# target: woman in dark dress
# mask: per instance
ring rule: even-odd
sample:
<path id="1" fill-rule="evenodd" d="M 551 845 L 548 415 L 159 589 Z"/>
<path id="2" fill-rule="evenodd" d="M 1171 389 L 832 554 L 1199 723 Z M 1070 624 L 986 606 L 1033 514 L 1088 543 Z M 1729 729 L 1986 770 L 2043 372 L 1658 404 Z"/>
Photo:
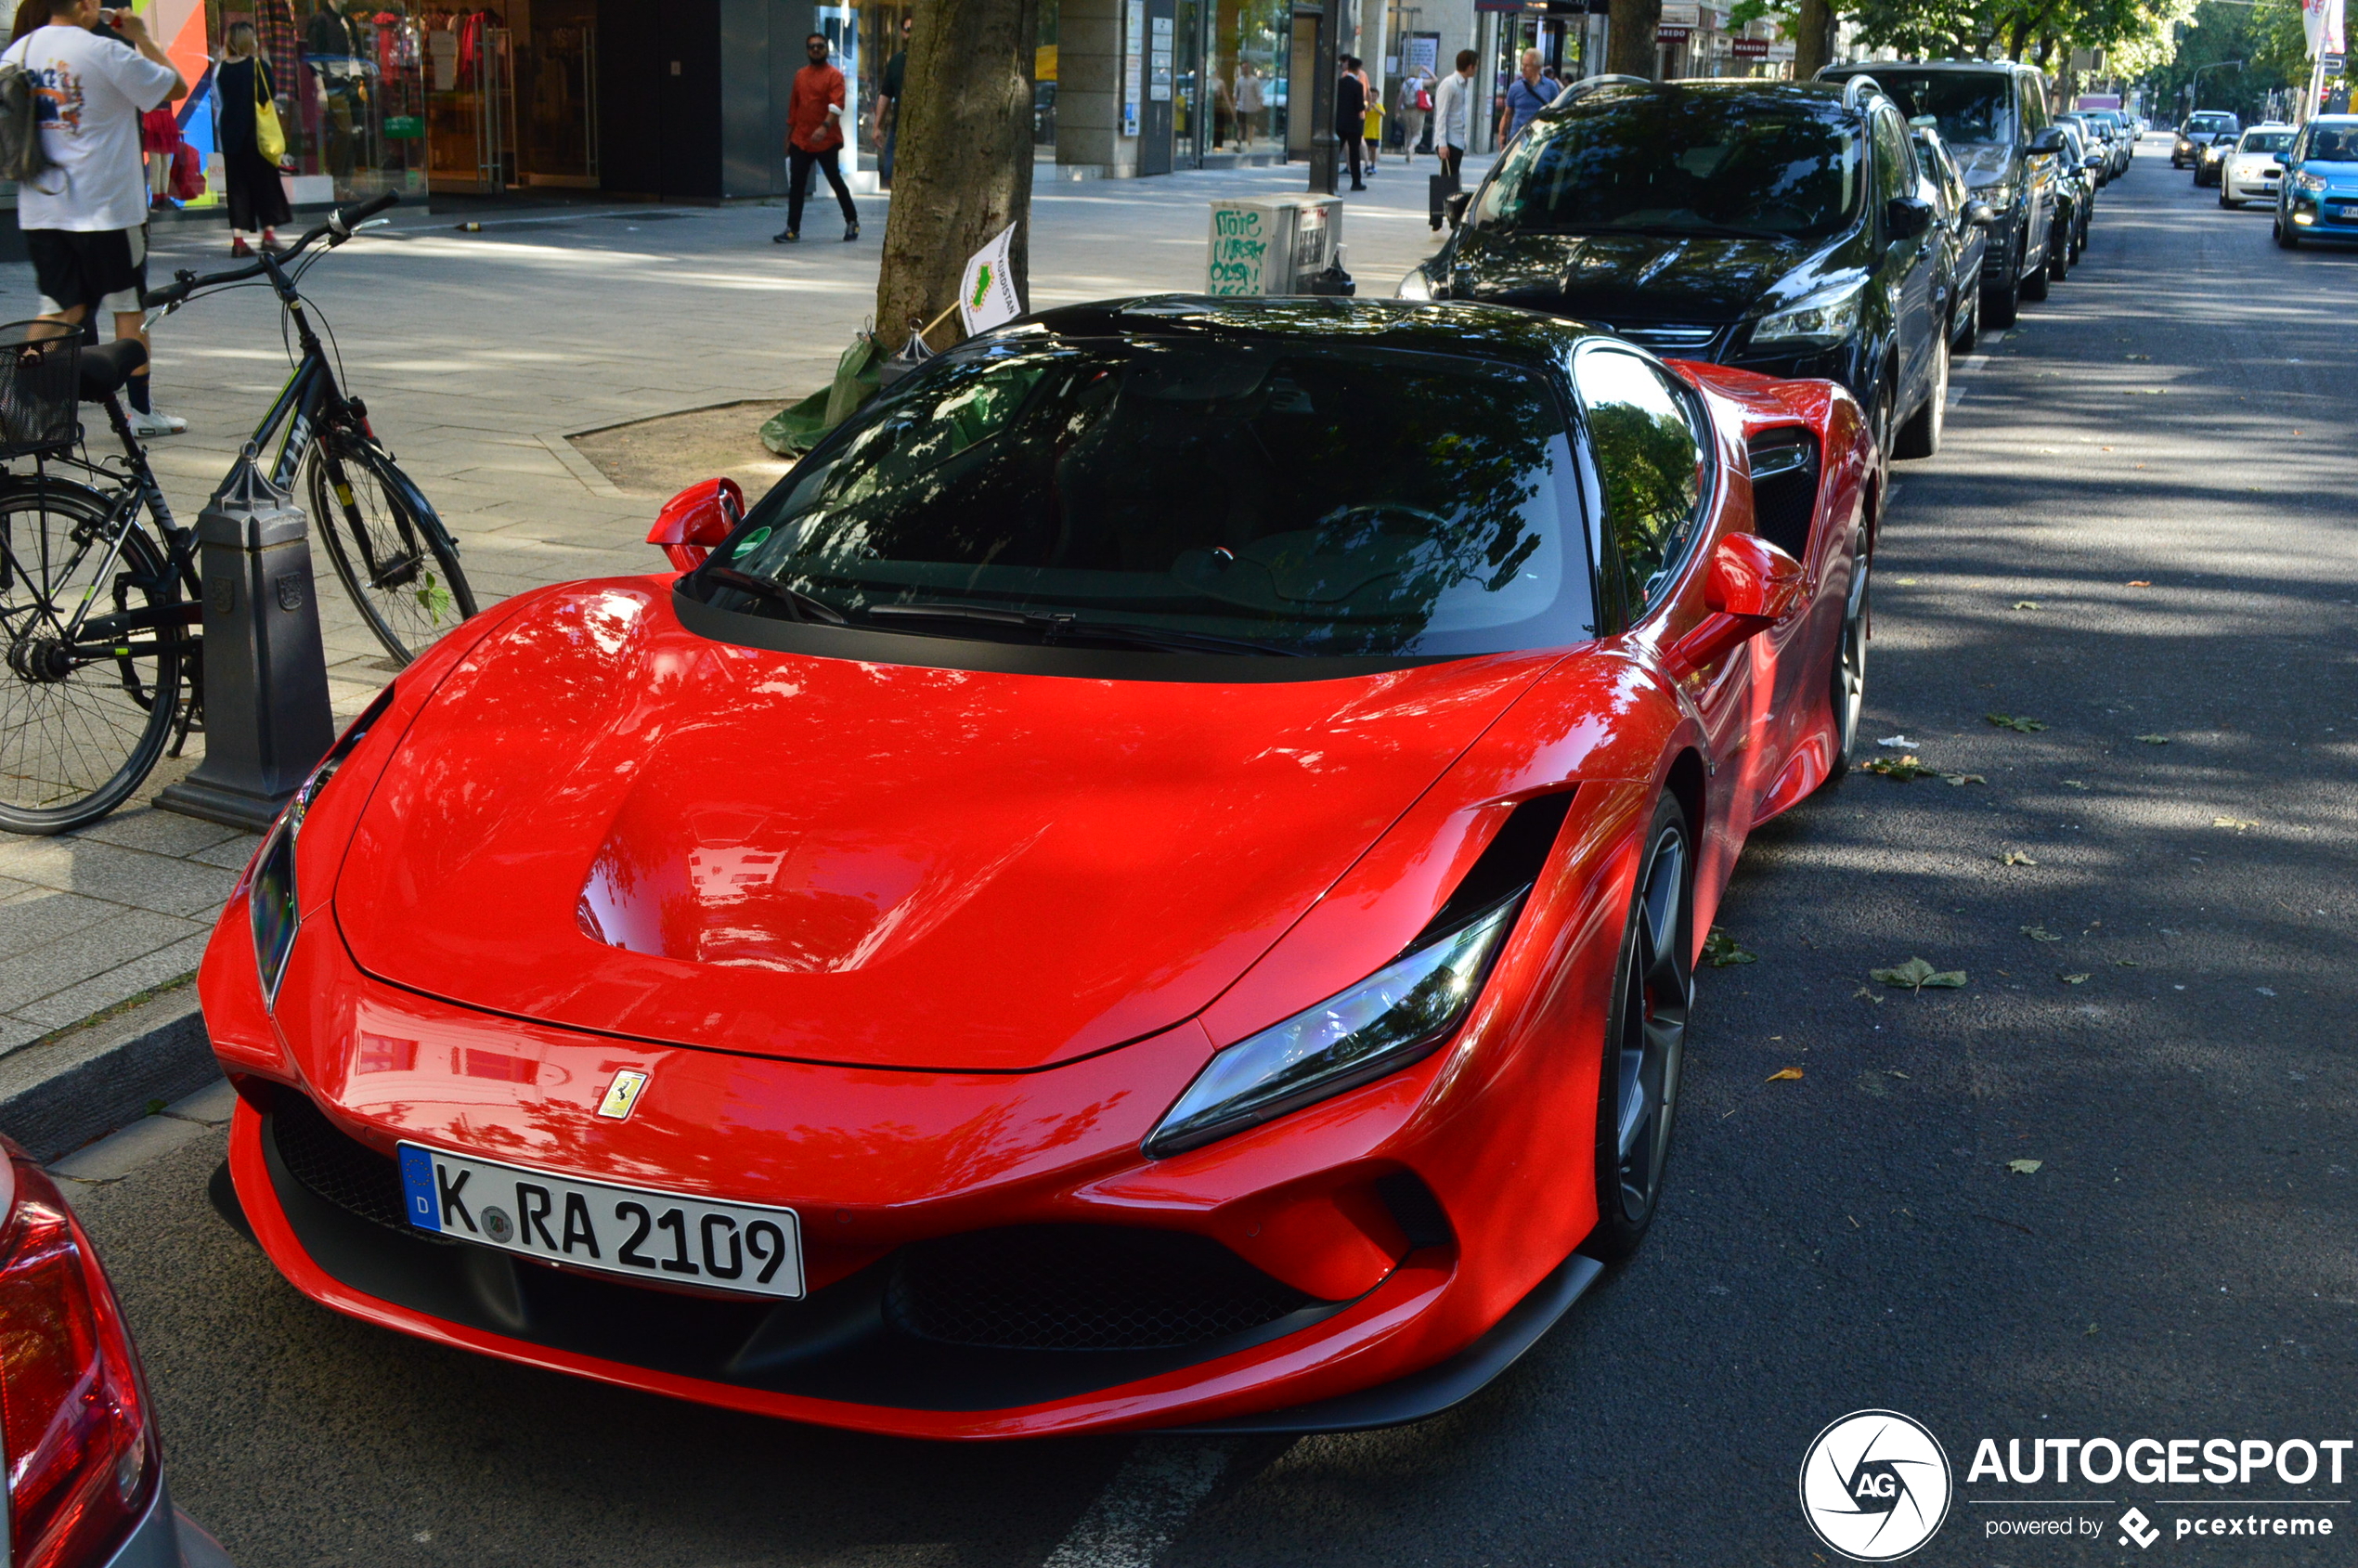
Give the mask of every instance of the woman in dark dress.
<path id="1" fill-rule="evenodd" d="M 275 84 L 268 64 L 257 54 L 254 27 L 244 20 L 231 25 L 225 40 L 225 55 L 215 73 L 219 136 L 224 163 L 234 256 L 252 254 L 246 233 L 258 227 L 264 250 L 279 249 L 276 225 L 291 220 L 291 211 L 278 168 L 258 151 L 256 132 L 257 102 L 275 97 Z"/>

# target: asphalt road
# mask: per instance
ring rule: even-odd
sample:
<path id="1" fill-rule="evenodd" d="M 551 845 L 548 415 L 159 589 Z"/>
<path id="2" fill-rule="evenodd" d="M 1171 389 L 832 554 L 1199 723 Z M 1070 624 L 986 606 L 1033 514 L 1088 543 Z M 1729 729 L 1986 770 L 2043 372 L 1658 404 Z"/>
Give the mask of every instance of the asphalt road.
<path id="1" fill-rule="evenodd" d="M 2103 199 L 2085 265 L 1964 375 L 1942 455 L 1906 466 L 1880 551 L 1869 734 L 1910 736 L 1925 763 L 1986 784 L 1858 777 L 1756 835 L 1719 920 L 1757 962 L 1705 971 L 1671 1196 L 1645 1253 L 1602 1284 L 1507 1378 L 1460 1410 L 1412 1430 L 1288 1442 L 1116 1440 L 952 1449 L 846 1436 L 671 1405 L 449 1353 L 350 1323 L 300 1301 L 202 1202 L 215 1134 L 84 1200 L 146 1354 L 177 1494 L 252 1568 L 318 1564 L 1449 1564 L 1823 1563 L 1795 1500 L 1795 1471 L 1814 1434 L 1846 1411 L 1888 1406 L 1926 1423 L 1955 1466 L 1957 1504 L 1916 1562 L 2021 1565 L 2201 1555 L 2214 1562 L 2347 1562 L 2358 1554 L 2358 1451 L 2337 1485 L 2260 1473 L 2230 1485 L 1967 1479 L 1979 1440 L 2358 1438 L 2358 1155 L 2353 844 L 2358 842 L 2358 562 L 2350 516 L 2358 487 L 2358 251 L 2274 250 L 2263 214 L 2222 213 L 2154 142 Z M 2179 1536 L 2180 1521 L 2332 1519 L 2331 1537 Z M 1969 983 L 1915 997 L 1869 984 L 1869 970 L 1920 956 Z M 2024 1519 L 2089 1520 L 2093 1536 L 1992 1536 Z M 2114 1523 L 2133 1503 L 2163 1531 L 2148 1551 Z"/>

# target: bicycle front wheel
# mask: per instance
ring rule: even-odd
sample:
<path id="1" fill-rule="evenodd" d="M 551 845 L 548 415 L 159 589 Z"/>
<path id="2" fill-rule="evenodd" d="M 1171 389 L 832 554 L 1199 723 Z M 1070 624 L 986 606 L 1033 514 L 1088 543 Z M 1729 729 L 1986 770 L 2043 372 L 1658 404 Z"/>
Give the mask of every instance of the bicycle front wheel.
<path id="1" fill-rule="evenodd" d="M 97 821 L 129 798 L 152 770 L 170 736 L 177 711 L 184 658 L 193 648 L 182 623 L 179 577 L 136 516 L 109 528 L 114 512 L 108 497 L 77 484 L 41 479 L 0 486 L 0 829 L 23 834 L 58 834 Z"/>
<path id="2" fill-rule="evenodd" d="M 381 447 L 352 432 L 327 429 L 306 459 L 305 494 L 335 573 L 376 637 L 398 666 L 405 666 L 478 607 L 447 535 L 422 494 Z"/>

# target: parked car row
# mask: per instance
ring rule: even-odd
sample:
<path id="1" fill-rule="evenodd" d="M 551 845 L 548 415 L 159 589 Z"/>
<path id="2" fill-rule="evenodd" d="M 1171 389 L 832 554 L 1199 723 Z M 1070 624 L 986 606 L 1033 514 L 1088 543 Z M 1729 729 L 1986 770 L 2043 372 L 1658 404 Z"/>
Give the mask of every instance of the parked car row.
<path id="1" fill-rule="evenodd" d="M 2085 250 L 2099 187 L 2125 166 L 2127 128 L 2107 111 L 2062 123 L 2049 113 L 2042 73 L 2009 61 L 1836 66 L 1816 82 L 1589 80 L 1569 88 L 1517 137 L 1477 189 L 1456 202 L 1450 239 L 1400 286 L 1404 299 L 1475 299 L 1598 324 L 1668 356 L 1725 363 L 1779 377 L 1834 379 L 1861 401 L 1881 447 L 1891 458 L 1927 457 L 1938 448 L 1951 354 L 1971 349 L 1983 325 L 2011 326 L 2024 299 L 2041 300 Z"/>
<path id="2" fill-rule="evenodd" d="M 2290 250 L 2308 239 L 2358 239 L 2358 114 L 2317 115 L 2300 126 L 2272 122 L 2243 128 L 2233 113 L 2205 110 L 2191 115 L 2180 125 L 2173 147 L 2172 167 L 2191 167 L 2196 187 L 2217 187 L 2221 207 L 2237 209 L 2261 202 L 2273 209 L 2275 243 Z"/>

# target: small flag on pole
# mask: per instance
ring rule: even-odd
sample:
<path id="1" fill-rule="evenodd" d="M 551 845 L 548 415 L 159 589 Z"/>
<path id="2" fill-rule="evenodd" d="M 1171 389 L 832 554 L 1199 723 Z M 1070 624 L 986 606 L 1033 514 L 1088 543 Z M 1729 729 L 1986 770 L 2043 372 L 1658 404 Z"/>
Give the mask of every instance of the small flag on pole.
<path id="1" fill-rule="evenodd" d="M 958 306 L 965 329 L 969 335 L 984 331 L 1023 314 L 1015 285 L 1010 259 L 1015 226 L 1011 225 L 968 260 L 962 280 Z"/>

